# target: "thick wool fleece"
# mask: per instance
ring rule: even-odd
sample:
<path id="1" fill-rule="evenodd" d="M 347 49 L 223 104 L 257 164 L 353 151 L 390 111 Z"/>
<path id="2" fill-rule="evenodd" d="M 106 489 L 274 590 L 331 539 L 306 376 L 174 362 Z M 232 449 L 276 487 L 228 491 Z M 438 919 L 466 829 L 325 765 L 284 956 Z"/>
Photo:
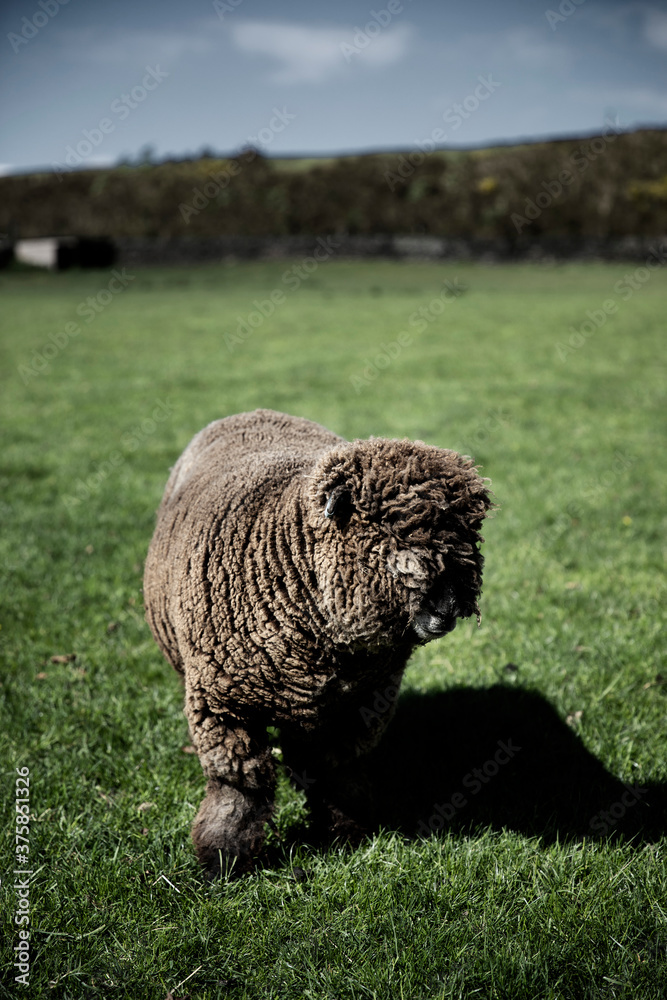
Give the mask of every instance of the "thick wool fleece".
<path id="1" fill-rule="evenodd" d="M 238 857 L 241 870 L 260 851 L 274 796 L 275 768 L 266 726 L 279 726 L 287 771 L 306 791 L 314 817 L 341 831 L 354 826 L 349 816 L 350 776 L 344 766 L 375 746 L 392 714 L 369 713 L 376 691 L 397 688 L 413 647 L 452 630 L 458 617 L 477 616 L 482 564 L 479 528 L 491 504 L 487 488 L 468 458 L 417 441 L 374 439 L 350 443 L 312 422 L 265 409 L 212 422 L 194 438 L 175 466 L 166 487 L 146 565 L 144 587 L 147 618 L 162 652 L 185 679 L 185 708 L 192 739 L 208 779 L 207 793 L 193 827 L 193 839 L 201 862 L 212 875 L 230 858 Z"/>

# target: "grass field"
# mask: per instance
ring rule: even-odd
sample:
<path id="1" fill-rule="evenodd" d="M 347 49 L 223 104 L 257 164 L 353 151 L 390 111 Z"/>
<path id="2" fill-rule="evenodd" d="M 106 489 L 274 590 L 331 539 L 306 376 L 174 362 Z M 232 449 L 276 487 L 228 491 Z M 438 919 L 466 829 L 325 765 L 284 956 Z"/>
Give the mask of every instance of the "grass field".
<path id="1" fill-rule="evenodd" d="M 424 1000 L 428 998 L 664 998 L 667 994 L 667 686 L 664 664 L 664 370 L 667 273 L 626 266 L 490 266 L 325 262 L 317 266 L 278 262 L 111 273 L 2 273 L 1 623 L 2 967 L 2 998 L 293 998 L 297 1000 Z M 492 481 L 499 508 L 487 526 L 482 628 L 465 621 L 448 637 L 418 650 L 410 665 L 386 750 L 373 764 L 383 809 L 381 829 L 358 849 L 310 847 L 299 829 L 303 800 L 282 781 L 272 866 L 239 880 L 203 883 L 188 834 L 204 785 L 198 759 L 190 752 L 179 679 L 161 658 L 142 616 L 141 569 L 168 469 L 193 434 L 213 418 L 259 406 L 309 417 L 348 437 L 405 436 L 471 452 Z M 15 803 L 27 801 L 16 768 L 29 770 L 29 827 L 15 843 Z M 29 987 L 15 983 L 12 965 L 29 929 Z M 508 763 L 493 764 L 499 741 L 512 748 Z M 32 872 L 27 894 L 14 884 L 24 868 Z"/>

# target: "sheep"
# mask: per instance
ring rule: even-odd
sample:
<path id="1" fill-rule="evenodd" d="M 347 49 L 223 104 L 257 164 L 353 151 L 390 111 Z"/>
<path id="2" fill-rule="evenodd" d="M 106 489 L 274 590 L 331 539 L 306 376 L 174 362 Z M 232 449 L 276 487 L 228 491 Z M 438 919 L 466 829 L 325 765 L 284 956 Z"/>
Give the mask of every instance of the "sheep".
<path id="1" fill-rule="evenodd" d="M 482 564 L 480 526 L 492 504 L 488 487 L 468 457 L 418 441 L 373 438 L 350 442 L 308 420 L 263 409 L 215 420 L 195 436 L 174 466 L 165 489 L 145 566 L 144 589 L 147 620 L 163 655 L 183 677 L 189 733 L 207 780 L 206 793 L 191 830 L 195 849 L 207 876 L 251 870 L 261 853 L 275 795 L 276 761 L 267 727 L 279 729 L 284 767 L 305 792 L 313 823 L 350 837 L 361 829 L 354 816 L 354 785 L 361 781 L 357 760 L 376 746 L 394 711 L 395 696 L 386 711 L 370 711 L 378 692 L 397 692 L 413 648 L 451 632 L 458 618 L 479 617 Z"/>

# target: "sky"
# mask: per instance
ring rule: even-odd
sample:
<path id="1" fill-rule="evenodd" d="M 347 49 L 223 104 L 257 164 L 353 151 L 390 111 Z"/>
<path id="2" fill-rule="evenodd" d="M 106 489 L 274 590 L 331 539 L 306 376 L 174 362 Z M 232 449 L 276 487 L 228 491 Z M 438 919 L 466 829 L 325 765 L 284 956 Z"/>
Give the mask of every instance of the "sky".
<path id="1" fill-rule="evenodd" d="M 152 146 L 156 157 L 195 155 L 204 148 L 230 154 L 252 144 L 269 156 L 320 155 L 378 150 L 484 145 L 530 138 L 591 134 L 610 121 L 624 128 L 667 124 L 667 0 L 467 0 L 454 3 L 443 0 L 343 0 L 322 4 L 310 0 L 116 0 L 3 0 L 0 21 L 0 173 L 106 165 Z"/>

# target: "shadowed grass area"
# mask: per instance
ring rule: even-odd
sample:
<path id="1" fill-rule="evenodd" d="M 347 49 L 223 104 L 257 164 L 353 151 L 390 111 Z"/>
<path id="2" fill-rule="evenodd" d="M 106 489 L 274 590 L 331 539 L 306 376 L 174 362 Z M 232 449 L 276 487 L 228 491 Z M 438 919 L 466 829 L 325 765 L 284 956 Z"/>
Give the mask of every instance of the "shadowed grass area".
<path id="1" fill-rule="evenodd" d="M 128 272 L 45 274 L 25 270 L 0 274 L 3 448 L 0 457 L 1 686 L 0 785 L 6 829 L 2 840 L 2 996 L 174 998 L 531 998 L 663 998 L 667 989 L 666 753 L 664 643 L 664 324 L 667 277 L 661 268 L 639 283 L 631 266 L 522 267 L 328 262 L 309 272 L 297 261 Z M 472 453 L 492 481 L 499 508 L 487 525 L 482 628 L 462 622 L 452 635 L 415 652 L 385 747 L 370 763 L 378 798 L 374 836 L 357 849 L 310 846 L 302 796 L 281 780 L 272 865 L 238 881 L 202 882 L 188 834 L 204 785 L 197 757 L 189 753 L 180 682 L 161 657 L 143 620 L 140 574 L 169 468 L 194 433 L 212 419 L 259 405 L 314 419 L 347 437 L 406 436 Z M 16 851 L 16 768 L 29 768 L 29 852 Z M 29 928 L 30 986 L 14 983 L 15 947 Z M 30 924 L 23 924 L 14 872 L 27 856 Z M 379 691 L 368 711 L 387 712 L 393 693 Z M 598 326 L 605 301 L 616 306 Z"/>

